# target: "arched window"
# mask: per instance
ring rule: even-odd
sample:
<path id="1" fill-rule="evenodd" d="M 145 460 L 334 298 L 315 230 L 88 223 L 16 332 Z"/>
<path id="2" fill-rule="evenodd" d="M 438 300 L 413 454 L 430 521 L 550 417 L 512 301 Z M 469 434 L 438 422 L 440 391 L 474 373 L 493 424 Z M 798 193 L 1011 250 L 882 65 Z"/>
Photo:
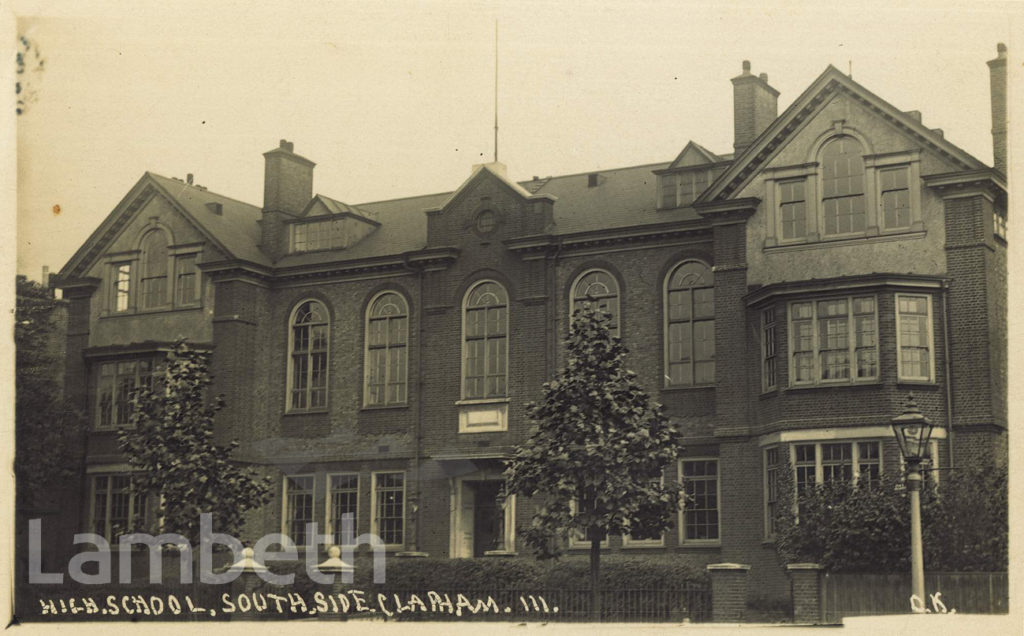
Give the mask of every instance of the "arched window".
<path id="1" fill-rule="evenodd" d="M 847 134 L 833 138 L 823 147 L 821 156 L 822 172 L 822 200 L 825 235 L 837 235 L 864 232 L 866 226 L 865 185 L 865 172 L 862 146 L 857 140 Z"/>
<path id="2" fill-rule="evenodd" d="M 327 309 L 322 303 L 312 300 L 303 302 L 294 312 L 290 324 L 289 410 L 308 410 L 325 408 L 327 401 L 328 349 L 328 335 L 329 321 Z"/>
<path id="3" fill-rule="evenodd" d="M 141 273 L 142 308 L 155 308 L 164 306 L 168 304 L 167 282 L 168 278 L 168 242 L 165 233 L 159 230 L 153 230 L 146 234 L 141 243 L 142 275 Z"/>
<path id="4" fill-rule="evenodd" d="M 508 296 L 506 291 L 498 282 L 484 281 L 471 288 L 466 295 L 464 309 L 464 319 L 463 398 L 470 399 L 505 397 L 507 393 L 508 333 Z"/>
<path id="5" fill-rule="evenodd" d="M 570 314 L 574 313 L 579 303 L 596 303 L 597 307 L 610 314 L 609 329 L 613 335 L 619 336 L 619 292 L 617 280 L 609 273 L 603 270 L 591 270 L 581 275 L 573 286 L 572 301 L 570 309 Z"/>
<path id="6" fill-rule="evenodd" d="M 402 404 L 407 401 L 408 331 L 408 313 L 407 304 L 403 297 L 393 292 L 386 292 L 379 295 L 370 303 L 367 313 L 366 340 L 366 380 L 365 405 L 372 406 Z"/>
<path id="7" fill-rule="evenodd" d="M 707 265 L 698 261 L 687 261 L 676 267 L 667 278 L 665 302 L 666 308 L 666 382 L 668 386 L 682 386 L 708 384 L 715 382 L 715 342 L 713 273 Z"/>

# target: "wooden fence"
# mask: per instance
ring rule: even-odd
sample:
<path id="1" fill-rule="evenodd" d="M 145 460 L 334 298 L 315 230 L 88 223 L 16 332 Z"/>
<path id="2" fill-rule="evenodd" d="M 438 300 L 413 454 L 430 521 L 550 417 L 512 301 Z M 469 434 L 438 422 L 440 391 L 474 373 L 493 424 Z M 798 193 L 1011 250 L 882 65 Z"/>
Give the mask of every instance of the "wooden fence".
<path id="1" fill-rule="evenodd" d="M 824 575 L 822 594 L 822 609 L 826 623 L 839 622 L 843 617 L 910 613 L 911 580 L 909 574 L 833 574 Z M 927 573 L 925 577 L 926 607 L 933 612 L 937 610 L 930 597 L 934 594 L 940 594 L 939 599 L 946 609 L 960 614 L 977 613 L 1006 613 L 1008 609 L 1008 574 L 1004 572 L 966 572 L 962 573 Z"/>

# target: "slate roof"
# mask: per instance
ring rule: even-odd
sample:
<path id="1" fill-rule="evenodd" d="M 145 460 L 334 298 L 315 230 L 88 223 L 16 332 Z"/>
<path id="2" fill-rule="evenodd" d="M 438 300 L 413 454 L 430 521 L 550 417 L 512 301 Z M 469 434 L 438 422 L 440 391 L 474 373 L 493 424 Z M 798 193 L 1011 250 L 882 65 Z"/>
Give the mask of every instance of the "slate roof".
<path id="1" fill-rule="evenodd" d="M 427 221 L 426 210 L 441 208 L 458 196 L 464 187 L 486 167 L 478 165 L 468 180 L 455 191 L 352 205 L 321 195 L 315 195 L 333 214 L 352 213 L 380 223 L 369 235 L 347 249 L 286 255 L 274 263 L 259 249 L 261 208 L 176 180 L 146 172 L 143 181 L 149 177 L 197 223 L 209 237 L 234 258 L 269 267 L 289 267 L 394 256 L 426 247 Z M 557 200 L 553 207 L 555 235 L 566 235 L 670 222 L 694 221 L 700 218 L 692 206 L 666 210 L 657 210 L 657 171 L 671 167 L 674 162 L 651 164 L 513 182 L 492 168 L 485 168 L 526 198 L 550 196 Z M 837 89 L 851 93 L 925 143 L 969 169 L 985 165 L 923 125 L 911 115 L 898 110 L 830 65 L 743 153 L 716 154 L 693 142 L 687 144 L 713 160 L 733 162 L 698 198 L 698 202 L 718 200 L 734 193 L 791 133 L 795 121 L 810 115 L 815 98 Z M 84 246 L 65 268 L 90 257 Z M 220 203 L 222 214 L 211 212 L 207 203 Z M 87 243 L 98 240 L 110 216 Z M 592 186 L 591 175 L 597 174 L 596 184 Z"/>
<path id="2" fill-rule="evenodd" d="M 323 195 L 315 195 L 334 213 L 351 212 L 374 220 L 381 225 L 366 237 L 348 249 L 285 255 L 273 264 L 259 248 L 261 211 L 258 206 L 247 204 L 183 182 L 151 173 L 147 173 L 200 224 L 211 234 L 220 240 L 234 257 L 266 266 L 293 267 L 332 261 L 344 261 L 396 255 L 425 248 L 428 219 L 424 210 L 442 207 L 457 191 L 350 205 Z M 560 235 L 656 223 L 693 220 L 699 218 L 692 208 L 658 211 L 656 177 L 652 171 L 666 168 L 669 162 L 551 177 L 514 183 L 515 187 L 531 194 L 554 195 L 558 199 L 554 206 L 555 234 Z M 222 204 L 222 214 L 218 216 L 205 206 L 209 201 Z M 599 185 L 590 187 L 588 178 L 592 174 L 600 175 Z"/>
<path id="3" fill-rule="evenodd" d="M 259 249 L 260 237 L 260 230 L 258 222 L 261 217 L 261 208 L 170 178 L 147 172 L 146 174 L 164 189 L 166 193 L 185 209 L 193 219 L 223 244 L 234 257 L 263 265 L 270 265 L 270 259 Z M 207 207 L 206 203 L 221 203 L 221 214 L 217 215 Z"/>

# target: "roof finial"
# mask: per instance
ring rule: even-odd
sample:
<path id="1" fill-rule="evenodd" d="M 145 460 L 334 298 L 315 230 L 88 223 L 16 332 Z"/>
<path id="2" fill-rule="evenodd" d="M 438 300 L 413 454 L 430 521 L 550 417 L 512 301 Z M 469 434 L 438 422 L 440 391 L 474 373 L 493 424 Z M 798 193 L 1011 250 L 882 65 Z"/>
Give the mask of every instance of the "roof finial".
<path id="1" fill-rule="evenodd" d="M 848 75 L 852 80 L 852 59 L 851 59 L 849 60 L 848 61 Z"/>

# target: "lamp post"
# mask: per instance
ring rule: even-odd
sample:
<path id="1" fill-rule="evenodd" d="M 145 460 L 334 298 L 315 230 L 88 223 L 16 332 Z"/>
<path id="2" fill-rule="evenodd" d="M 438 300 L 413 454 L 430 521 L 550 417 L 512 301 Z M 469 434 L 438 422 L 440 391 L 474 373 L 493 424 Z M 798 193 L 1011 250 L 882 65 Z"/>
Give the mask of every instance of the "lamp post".
<path id="1" fill-rule="evenodd" d="M 891 420 L 893 430 L 906 464 L 907 475 L 906 480 L 910 497 L 911 515 L 911 557 L 912 593 L 923 603 L 925 599 L 920 500 L 920 492 L 922 484 L 921 463 L 929 458 L 929 448 L 931 436 L 934 426 L 928 418 L 924 416 L 910 393 L 906 405 L 902 413 Z"/>

